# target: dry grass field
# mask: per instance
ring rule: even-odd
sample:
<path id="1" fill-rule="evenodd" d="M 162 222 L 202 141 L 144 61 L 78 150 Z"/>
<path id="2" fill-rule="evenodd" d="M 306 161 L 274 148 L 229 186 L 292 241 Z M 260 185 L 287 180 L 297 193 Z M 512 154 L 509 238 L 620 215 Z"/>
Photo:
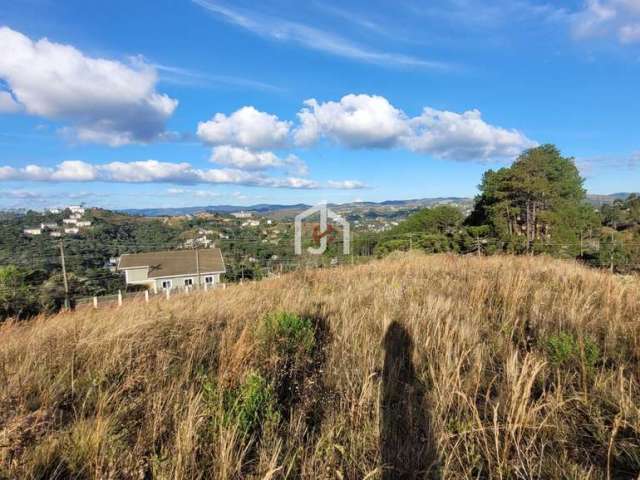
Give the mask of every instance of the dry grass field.
<path id="1" fill-rule="evenodd" d="M 278 479 L 282 478 L 341 479 L 443 478 L 448 479 L 631 479 L 640 476 L 640 282 L 548 258 L 425 256 L 410 252 L 363 265 L 292 273 L 278 278 L 215 291 L 94 311 L 84 311 L 0 326 L 0 478 Z"/>

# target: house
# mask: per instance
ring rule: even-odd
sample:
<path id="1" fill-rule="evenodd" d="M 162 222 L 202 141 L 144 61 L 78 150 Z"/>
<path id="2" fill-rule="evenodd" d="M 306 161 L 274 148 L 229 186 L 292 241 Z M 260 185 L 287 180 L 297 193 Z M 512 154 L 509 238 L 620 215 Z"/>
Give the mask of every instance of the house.
<path id="1" fill-rule="evenodd" d="M 73 218 L 65 218 L 64 220 L 63 218 L 63 223 L 66 224 L 71 224 L 76 225 L 78 221 L 77 219 Z"/>
<path id="2" fill-rule="evenodd" d="M 76 227 L 70 227 L 68 228 L 64 228 L 64 233 L 66 234 L 70 234 L 74 235 L 79 233 L 79 229 Z"/>
<path id="3" fill-rule="evenodd" d="M 79 227 L 87 227 L 91 226 L 92 222 L 90 221 L 77 221 L 76 224 Z"/>
<path id="4" fill-rule="evenodd" d="M 252 217 L 252 213 L 244 211 L 239 211 L 241 212 L 234 212 L 230 215 L 238 219 L 243 219 L 250 218 Z"/>
<path id="5" fill-rule="evenodd" d="M 204 250 L 182 250 L 151 252 L 135 254 L 125 254 L 121 256 L 118 265 L 118 271 L 124 271 L 127 285 L 143 285 L 155 289 L 171 289 L 188 287 L 196 285 L 204 285 L 211 286 L 220 283 L 220 275 L 226 271 L 220 248 L 212 248 Z"/>
<path id="6" fill-rule="evenodd" d="M 58 238 L 62 237 L 62 233 L 59 231 L 51 231 L 49 234 L 51 237 Z"/>
<path id="7" fill-rule="evenodd" d="M 56 230 L 58 227 L 59 226 L 55 223 L 41 223 L 40 228 L 43 230 L 47 229 L 52 230 Z"/>
<path id="8" fill-rule="evenodd" d="M 57 214 L 61 213 L 60 209 L 56 208 L 48 208 L 46 211 L 51 214 Z"/>
<path id="9" fill-rule="evenodd" d="M 42 232 L 43 231 L 39 228 L 28 228 L 23 230 L 23 233 L 27 235 L 40 235 Z"/>
<path id="10" fill-rule="evenodd" d="M 83 215 L 85 212 L 85 208 L 84 208 L 81 206 L 77 206 L 73 205 L 75 206 L 69 206 L 68 209 L 74 214 L 78 214 Z"/>

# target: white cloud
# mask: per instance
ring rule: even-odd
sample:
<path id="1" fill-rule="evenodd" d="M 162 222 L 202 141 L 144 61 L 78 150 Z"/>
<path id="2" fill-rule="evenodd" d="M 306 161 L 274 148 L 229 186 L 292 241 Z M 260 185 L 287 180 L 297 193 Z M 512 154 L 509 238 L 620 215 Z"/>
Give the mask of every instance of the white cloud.
<path id="1" fill-rule="evenodd" d="M 96 168 L 90 164 L 80 161 L 64 161 L 54 168 L 35 165 L 28 165 L 22 168 L 18 169 L 11 167 L 0 167 L 0 181 L 11 180 L 42 181 L 89 181 L 96 180 L 98 176 L 98 172 Z"/>
<path id="2" fill-rule="evenodd" d="M 290 122 L 280 121 L 277 116 L 259 111 L 251 106 L 245 106 L 228 116 L 222 113 L 217 113 L 211 120 L 198 123 L 197 134 L 202 141 L 212 145 L 229 145 L 254 149 L 277 148 L 281 146 L 286 142 L 291 126 Z"/>
<path id="3" fill-rule="evenodd" d="M 321 137 L 327 137 L 341 144 L 351 148 L 387 148 L 395 145 L 401 136 L 405 135 L 409 132 L 405 114 L 390 104 L 386 98 L 379 96 L 349 94 L 345 96 L 338 102 L 331 101 L 319 104 L 316 99 L 310 99 L 304 102 L 305 106 L 298 114 L 301 125 L 294 133 L 296 144 L 303 146 L 309 145 L 315 142 Z"/>
<path id="4" fill-rule="evenodd" d="M 232 168 L 199 169 L 186 162 L 180 163 L 161 162 L 154 160 L 128 162 L 116 162 L 95 165 L 80 161 L 65 161 L 53 167 L 30 165 L 20 168 L 0 165 L 0 181 L 66 182 L 87 182 L 142 183 L 205 184 L 231 184 L 260 187 L 275 188 L 314 189 L 324 187 L 321 183 L 313 180 L 291 176 L 270 176 L 258 171 L 249 171 Z M 330 188 L 354 188 L 346 184 L 342 186 L 337 182 Z M 172 193 L 178 193 L 183 190 L 175 188 Z"/>
<path id="5" fill-rule="evenodd" d="M 640 151 L 635 151 L 628 155 L 614 155 L 579 158 L 576 160 L 576 164 L 582 174 L 589 177 L 596 171 L 601 169 L 605 169 L 609 170 L 614 169 L 632 171 L 636 171 L 640 166 Z"/>
<path id="6" fill-rule="evenodd" d="M 365 184 L 361 181 L 353 180 L 333 181 L 331 180 L 326 183 L 330 188 L 351 190 L 352 189 L 362 189 L 367 188 Z"/>
<path id="7" fill-rule="evenodd" d="M 604 37 L 615 36 L 620 43 L 626 44 L 640 41 L 640 1 L 636 0 L 587 0 L 584 9 L 572 15 L 573 34 L 578 38 Z"/>
<path id="8" fill-rule="evenodd" d="M 0 113 L 16 113 L 22 110 L 21 105 L 17 103 L 9 92 L 4 91 L 0 91 Z"/>
<path id="9" fill-rule="evenodd" d="M 272 168 L 284 168 L 289 169 L 299 175 L 304 175 L 308 174 L 308 168 L 304 162 L 295 155 L 288 155 L 287 157 L 281 158 L 272 152 L 266 151 L 252 151 L 246 148 L 235 147 L 227 145 L 223 145 L 214 148 L 211 155 L 210 161 L 217 164 L 244 170 L 260 170 Z"/>
<path id="10" fill-rule="evenodd" d="M 310 145 L 325 137 L 350 148 L 382 148 L 403 147 L 414 152 L 431 155 L 437 158 L 459 160 L 484 160 L 517 156 L 523 150 L 537 144 L 520 132 L 491 125 L 484 121 L 479 110 L 472 110 L 461 113 L 437 110 L 426 106 L 420 116 L 411 118 L 383 97 L 377 96 L 349 94 L 337 102 L 318 103 L 314 98 L 305 102 L 306 107 L 299 112 L 300 126 L 294 131 L 295 143 L 301 146 Z"/>
<path id="11" fill-rule="evenodd" d="M 282 42 L 290 42 L 306 48 L 362 62 L 394 67 L 416 67 L 440 69 L 449 68 L 444 62 L 429 61 L 408 55 L 380 51 L 359 45 L 345 38 L 318 28 L 268 15 L 257 14 L 253 11 L 230 7 L 218 1 L 206 0 L 192 0 L 196 4 L 221 17 L 226 21 L 260 36 Z"/>
<path id="12" fill-rule="evenodd" d="M 640 22 L 633 24 L 623 25 L 618 32 L 621 43 L 634 43 L 640 41 Z"/>
<path id="13" fill-rule="evenodd" d="M 201 198 L 216 198 L 222 196 L 221 192 L 217 192 L 208 190 L 195 190 L 176 188 L 167 188 L 167 193 L 171 195 L 181 195 L 194 197 Z"/>
<path id="14" fill-rule="evenodd" d="M 166 120 L 173 114 L 178 101 L 156 91 L 157 75 L 154 68 L 138 59 L 127 65 L 117 61 L 86 56 L 73 46 L 52 42 L 45 38 L 35 41 L 22 34 L 4 26 L 0 31 L 0 43 L 4 53 L 0 56 L 0 78 L 5 81 L 15 99 L 28 114 L 69 122 L 72 126 L 65 131 L 81 141 L 103 143 L 115 146 L 138 142 L 151 142 L 163 134 Z"/>
<path id="15" fill-rule="evenodd" d="M 453 112 L 438 110 L 426 107 L 421 115 L 410 120 L 411 133 L 401 141 L 409 150 L 420 153 L 430 154 L 437 158 L 457 160 L 483 160 L 515 157 L 525 149 L 538 145 L 517 130 L 509 130 L 486 123 L 482 118 L 481 112 L 477 110 L 466 111 L 461 114 Z"/>

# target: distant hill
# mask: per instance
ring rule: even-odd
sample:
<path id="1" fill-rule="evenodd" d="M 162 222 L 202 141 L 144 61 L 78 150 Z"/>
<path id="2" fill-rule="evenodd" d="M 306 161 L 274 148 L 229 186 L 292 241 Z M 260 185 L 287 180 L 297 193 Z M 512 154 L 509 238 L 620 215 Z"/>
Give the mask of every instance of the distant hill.
<path id="1" fill-rule="evenodd" d="M 615 193 L 606 195 L 592 194 L 587 195 L 588 200 L 595 206 L 600 206 L 606 204 L 612 203 L 616 200 L 625 200 L 631 193 L 620 192 L 622 193 Z"/>
<path id="2" fill-rule="evenodd" d="M 245 211 L 260 214 L 287 213 L 298 212 L 310 207 L 306 204 L 293 204 L 289 205 L 277 204 L 257 204 L 248 206 L 230 205 L 218 205 L 187 207 L 165 208 L 124 209 L 119 211 L 132 215 L 145 216 L 166 216 L 191 215 L 204 212 L 215 213 L 228 213 L 240 211 Z M 391 208 L 418 208 L 441 204 L 449 204 L 454 203 L 463 206 L 470 206 L 474 199 L 463 197 L 437 197 L 429 198 L 402 200 L 388 200 L 380 202 L 355 202 L 340 204 L 329 204 L 335 209 L 341 211 L 351 211 L 364 209 Z"/>

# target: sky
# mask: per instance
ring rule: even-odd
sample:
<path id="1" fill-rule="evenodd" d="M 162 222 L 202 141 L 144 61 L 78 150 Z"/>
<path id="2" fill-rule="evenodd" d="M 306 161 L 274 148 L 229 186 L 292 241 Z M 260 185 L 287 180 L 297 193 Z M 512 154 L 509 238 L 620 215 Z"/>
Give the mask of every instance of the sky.
<path id="1" fill-rule="evenodd" d="M 75 0 L 15 0 L 0 2 L 0 208 L 41 208 L 80 203 L 109 208 L 172 207 L 223 204 L 346 202 L 475 195 L 484 170 L 509 165 L 523 150 L 547 143 L 555 143 L 565 156 L 574 157 L 590 193 L 637 192 L 640 176 L 640 0 L 535 1 L 531 0 L 396 0 L 310 1 L 176 0 L 90 2 Z"/>

